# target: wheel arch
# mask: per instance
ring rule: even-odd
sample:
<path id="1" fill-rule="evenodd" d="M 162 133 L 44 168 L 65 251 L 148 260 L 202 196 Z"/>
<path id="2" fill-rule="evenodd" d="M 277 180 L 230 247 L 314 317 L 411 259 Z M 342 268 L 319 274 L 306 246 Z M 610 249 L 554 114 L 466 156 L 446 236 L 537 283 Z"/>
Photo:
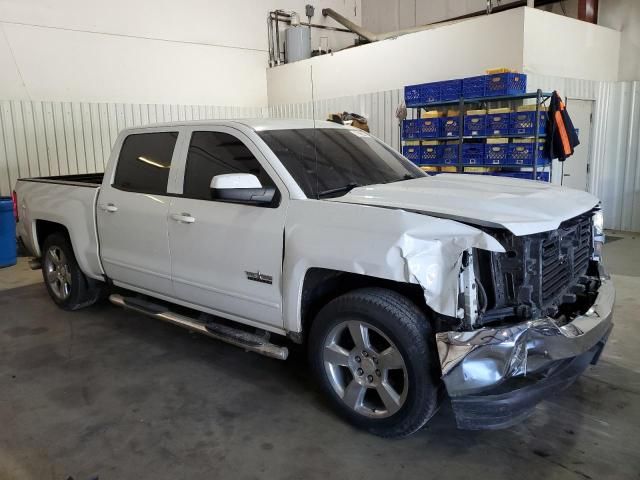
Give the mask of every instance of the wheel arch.
<path id="1" fill-rule="evenodd" d="M 304 342 L 315 317 L 322 307 L 332 300 L 351 291 L 368 287 L 378 287 L 397 292 L 406 297 L 422 310 L 429 321 L 435 318 L 434 312 L 426 303 L 422 288 L 417 284 L 402 282 L 345 271 L 314 267 L 308 269 L 304 275 L 299 302 L 300 332 L 292 338 L 300 343 Z"/>

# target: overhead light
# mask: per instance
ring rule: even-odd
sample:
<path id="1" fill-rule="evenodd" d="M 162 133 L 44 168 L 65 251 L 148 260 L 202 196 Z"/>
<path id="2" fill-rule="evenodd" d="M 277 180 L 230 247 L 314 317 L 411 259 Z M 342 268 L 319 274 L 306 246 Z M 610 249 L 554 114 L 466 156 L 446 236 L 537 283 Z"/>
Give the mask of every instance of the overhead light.
<path id="1" fill-rule="evenodd" d="M 136 158 L 138 159 L 138 160 L 156 167 L 161 168 L 170 168 L 170 166 L 161 164 L 157 162 L 146 158 L 141 156 L 140 156 Z"/>

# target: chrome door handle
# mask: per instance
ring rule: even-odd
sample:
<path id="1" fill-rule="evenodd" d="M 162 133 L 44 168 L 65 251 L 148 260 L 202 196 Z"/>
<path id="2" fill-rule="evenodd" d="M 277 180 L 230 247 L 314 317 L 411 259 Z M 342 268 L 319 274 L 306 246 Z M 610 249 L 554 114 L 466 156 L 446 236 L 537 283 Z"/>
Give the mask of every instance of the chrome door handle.
<path id="1" fill-rule="evenodd" d="M 118 207 L 112 203 L 109 203 L 105 205 L 100 205 L 100 208 L 104 211 L 111 213 L 118 211 Z"/>
<path id="2" fill-rule="evenodd" d="M 172 214 L 171 217 L 173 220 L 181 223 L 190 224 L 195 222 L 195 218 L 188 213 L 182 213 L 180 214 Z"/>

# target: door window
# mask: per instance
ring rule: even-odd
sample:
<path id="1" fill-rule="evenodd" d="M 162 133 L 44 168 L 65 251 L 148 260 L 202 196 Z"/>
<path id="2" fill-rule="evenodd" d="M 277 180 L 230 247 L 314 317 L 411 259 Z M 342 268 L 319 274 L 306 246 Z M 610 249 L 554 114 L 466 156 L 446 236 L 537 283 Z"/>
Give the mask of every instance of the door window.
<path id="1" fill-rule="evenodd" d="M 133 134 L 128 136 L 123 143 L 120 154 L 113 184 L 114 187 L 123 190 L 143 193 L 158 194 L 166 194 L 171 161 L 179 132 L 155 132 L 153 133 Z"/>
<path id="2" fill-rule="evenodd" d="M 193 132 L 187 156 L 183 189 L 183 196 L 195 199 L 211 200 L 210 185 L 212 178 L 217 175 L 237 173 L 247 173 L 255 175 L 260 181 L 263 187 L 276 186 L 259 162 L 246 145 L 236 137 L 227 133 L 208 131 Z"/>

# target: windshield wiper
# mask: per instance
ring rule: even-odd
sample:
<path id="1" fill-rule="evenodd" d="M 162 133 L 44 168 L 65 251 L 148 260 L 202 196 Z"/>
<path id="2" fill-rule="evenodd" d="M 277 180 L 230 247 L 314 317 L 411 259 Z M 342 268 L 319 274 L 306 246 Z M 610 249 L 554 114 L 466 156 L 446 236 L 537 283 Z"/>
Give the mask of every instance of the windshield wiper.
<path id="1" fill-rule="evenodd" d="M 343 186 L 335 188 L 322 191 L 318 193 L 318 197 L 321 197 L 329 195 L 336 193 L 340 193 L 342 192 L 347 193 L 351 190 L 355 188 L 360 186 L 359 184 L 352 182 Z"/>

